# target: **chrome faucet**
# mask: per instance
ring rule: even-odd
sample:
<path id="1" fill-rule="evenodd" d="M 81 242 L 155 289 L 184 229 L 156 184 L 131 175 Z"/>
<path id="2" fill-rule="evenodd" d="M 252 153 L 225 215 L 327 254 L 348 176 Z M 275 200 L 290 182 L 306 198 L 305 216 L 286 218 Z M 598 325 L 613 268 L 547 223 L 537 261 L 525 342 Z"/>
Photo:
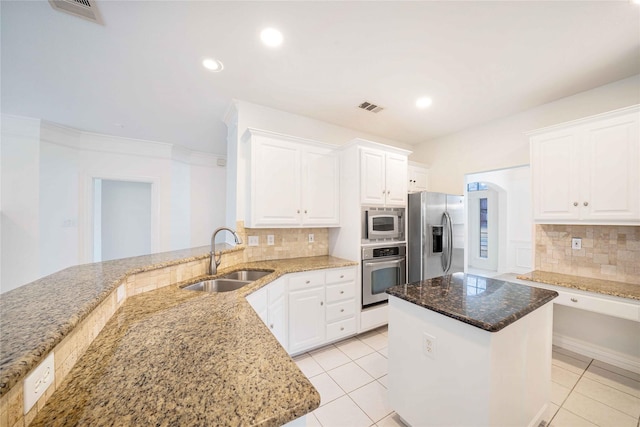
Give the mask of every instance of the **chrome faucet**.
<path id="1" fill-rule="evenodd" d="M 218 256 L 216 256 L 215 251 L 215 239 L 217 234 L 221 231 L 225 230 L 230 232 L 234 237 L 236 244 L 241 244 L 242 240 L 235 231 L 227 227 L 220 227 L 215 230 L 212 235 L 211 240 L 211 249 L 210 253 L 211 257 L 209 271 L 209 275 L 215 275 L 217 272 L 217 268 L 220 264 L 222 255 L 221 250 Z"/>

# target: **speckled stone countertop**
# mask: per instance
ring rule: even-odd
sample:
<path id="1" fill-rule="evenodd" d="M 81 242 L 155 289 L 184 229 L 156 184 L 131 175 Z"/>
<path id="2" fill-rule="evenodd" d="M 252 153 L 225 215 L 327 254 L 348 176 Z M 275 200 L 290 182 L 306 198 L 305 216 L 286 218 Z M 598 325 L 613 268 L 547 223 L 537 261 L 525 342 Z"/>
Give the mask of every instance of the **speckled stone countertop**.
<path id="1" fill-rule="evenodd" d="M 203 259 L 209 256 L 210 246 L 194 248 L 70 267 L 0 295 L 0 397 L 6 393 L 34 367 L 81 321 L 129 275 L 186 262 Z M 225 244 L 216 245 L 216 250 L 226 253 L 238 250 Z"/>
<path id="2" fill-rule="evenodd" d="M 387 290 L 387 293 L 425 308 L 490 332 L 497 332 L 558 296 L 558 292 L 488 278 L 461 273 L 453 274 L 404 285 L 398 285 Z"/>
<path id="3" fill-rule="evenodd" d="M 129 298 L 107 324 L 33 422 L 33 426 L 187 425 L 216 426 L 247 425 L 278 426 L 301 416 L 320 406 L 320 396 L 254 311 L 244 297 L 283 274 L 316 269 L 350 266 L 357 263 L 333 257 L 323 256 L 241 264 L 220 271 L 218 275 L 240 269 L 268 269 L 274 272 L 236 291 L 221 293 L 211 293 L 183 290 L 182 287 L 197 280 L 175 284 Z"/>
<path id="4" fill-rule="evenodd" d="M 640 300 L 640 286 L 628 283 L 592 278 L 562 274 L 537 270 L 516 277 L 519 279 L 553 285 L 618 297 Z"/>

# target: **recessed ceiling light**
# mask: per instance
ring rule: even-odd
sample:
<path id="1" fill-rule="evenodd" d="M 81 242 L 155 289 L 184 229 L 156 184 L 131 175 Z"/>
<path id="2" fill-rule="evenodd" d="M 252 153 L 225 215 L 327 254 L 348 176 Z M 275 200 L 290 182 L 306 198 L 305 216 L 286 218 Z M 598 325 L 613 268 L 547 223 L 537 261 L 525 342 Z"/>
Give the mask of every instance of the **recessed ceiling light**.
<path id="1" fill-rule="evenodd" d="M 283 37 L 282 33 L 278 30 L 274 28 L 266 28 L 261 32 L 260 37 L 264 44 L 270 47 L 276 47 L 281 45 L 283 41 Z"/>
<path id="2" fill-rule="evenodd" d="M 421 97 L 416 100 L 416 107 L 420 109 L 424 109 L 429 107 L 432 103 L 432 99 L 428 97 Z"/>
<path id="3" fill-rule="evenodd" d="M 218 60 L 210 58 L 206 58 L 202 60 L 202 65 L 209 70 L 213 72 L 217 72 L 222 71 L 224 67 L 223 66 L 222 62 Z"/>

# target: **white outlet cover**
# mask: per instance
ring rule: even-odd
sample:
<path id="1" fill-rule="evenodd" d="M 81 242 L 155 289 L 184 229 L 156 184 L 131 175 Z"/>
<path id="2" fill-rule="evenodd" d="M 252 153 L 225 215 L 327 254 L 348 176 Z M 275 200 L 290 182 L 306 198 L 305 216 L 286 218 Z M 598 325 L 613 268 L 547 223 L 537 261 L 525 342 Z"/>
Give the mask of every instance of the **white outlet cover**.
<path id="1" fill-rule="evenodd" d="M 436 350 L 436 338 L 428 333 L 424 332 L 423 335 L 423 340 L 422 345 L 423 353 L 428 357 L 435 360 Z"/>
<path id="2" fill-rule="evenodd" d="M 259 236 L 248 236 L 248 246 L 258 246 L 259 244 Z"/>
<path id="3" fill-rule="evenodd" d="M 314 241 L 314 234 L 312 233 L 311 232 L 308 236 L 308 241 L 309 243 L 313 243 Z"/>
<path id="4" fill-rule="evenodd" d="M 117 301 L 118 303 L 124 299 L 126 295 L 125 284 L 121 285 L 117 288 Z"/>
<path id="5" fill-rule="evenodd" d="M 581 249 L 581 238 L 572 238 L 572 249 L 576 249 L 577 250 Z"/>
<path id="6" fill-rule="evenodd" d="M 274 245 L 275 243 L 274 235 L 267 235 L 267 245 Z"/>
<path id="7" fill-rule="evenodd" d="M 31 408 L 35 405 L 38 400 L 45 392 L 51 384 L 55 382 L 54 355 L 52 351 L 44 360 L 41 364 L 36 367 L 24 380 L 24 414 L 27 414 Z"/>

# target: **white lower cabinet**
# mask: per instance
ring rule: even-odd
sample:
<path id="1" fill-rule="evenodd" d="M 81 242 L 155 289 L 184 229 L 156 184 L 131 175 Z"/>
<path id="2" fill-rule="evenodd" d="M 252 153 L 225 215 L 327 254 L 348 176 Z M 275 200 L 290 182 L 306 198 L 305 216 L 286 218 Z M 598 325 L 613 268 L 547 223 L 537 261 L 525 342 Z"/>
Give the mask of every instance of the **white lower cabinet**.
<path id="1" fill-rule="evenodd" d="M 290 274 L 282 277 L 246 297 L 248 301 L 286 350 L 291 354 L 299 353 L 356 333 L 356 267 L 349 267 Z"/>
<path id="2" fill-rule="evenodd" d="M 287 284 L 286 279 L 280 278 L 246 297 L 248 301 L 261 319 L 269 328 L 273 334 L 285 349 L 288 345 L 288 327 L 286 297 L 286 290 Z"/>

